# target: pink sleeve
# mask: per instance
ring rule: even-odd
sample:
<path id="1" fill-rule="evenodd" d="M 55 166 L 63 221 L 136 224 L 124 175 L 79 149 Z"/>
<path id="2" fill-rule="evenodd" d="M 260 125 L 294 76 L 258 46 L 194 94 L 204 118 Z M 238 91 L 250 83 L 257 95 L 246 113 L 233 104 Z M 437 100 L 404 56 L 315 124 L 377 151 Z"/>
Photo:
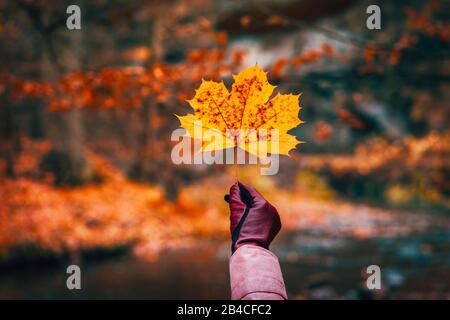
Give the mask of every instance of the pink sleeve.
<path id="1" fill-rule="evenodd" d="M 287 298 L 284 282 L 279 263 L 277 257 L 270 251 L 258 246 L 250 245 L 244 245 L 235 251 L 230 260 L 230 276 L 232 300 L 283 300 Z"/>

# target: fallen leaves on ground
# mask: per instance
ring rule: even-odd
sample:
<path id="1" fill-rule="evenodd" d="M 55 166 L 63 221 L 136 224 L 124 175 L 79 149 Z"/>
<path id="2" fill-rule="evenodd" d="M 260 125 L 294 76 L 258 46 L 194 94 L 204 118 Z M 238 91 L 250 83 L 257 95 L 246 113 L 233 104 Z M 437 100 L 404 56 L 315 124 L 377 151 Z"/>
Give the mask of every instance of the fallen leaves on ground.
<path id="1" fill-rule="evenodd" d="M 3 180 L 0 184 L 0 246 L 4 249 L 2 254 L 7 254 L 9 250 L 19 246 L 32 245 L 40 249 L 61 254 L 99 248 L 107 248 L 131 244 L 135 244 L 134 248 L 142 256 L 150 257 L 164 249 L 189 245 L 190 238 L 201 236 L 225 236 L 227 229 L 226 220 L 220 217 L 217 209 L 194 203 L 168 202 L 159 188 L 128 181 L 119 170 L 100 157 L 90 154 L 89 159 L 94 168 L 105 178 L 105 182 L 73 188 L 58 188 L 46 183 L 25 178 Z"/>

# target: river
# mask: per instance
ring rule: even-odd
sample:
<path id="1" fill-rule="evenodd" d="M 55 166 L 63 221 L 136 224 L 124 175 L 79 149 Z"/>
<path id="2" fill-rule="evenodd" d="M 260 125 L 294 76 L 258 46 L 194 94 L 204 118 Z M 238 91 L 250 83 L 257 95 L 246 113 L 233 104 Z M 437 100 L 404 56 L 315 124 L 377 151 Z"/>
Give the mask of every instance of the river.
<path id="1" fill-rule="evenodd" d="M 344 236 L 340 237 L 318 230 L 283 232 L 273 245 L 273 249 L 280 259 L 289 297 L 293 299 L 334 299 L 403 298 L 407 299 L 428 298 L 450 299 L 450 233 L 447 226 L 440 224 L 423 231 L 392 237 L 373 237 L 366 239 Z M 230 295 L 228 270 L 229 248 L 227 243 L 211 241 L 202 241 L 188 248 L 165 251 L 151 262 L 129 254 L 98 260 L 84 260 L 81 265 L 82 275 L 82 290 L 67 290 L 66 285 L 66 264 L 37 266 L 4 271 L 0 272 L 0 299 L 228 299 Z M 382 290 L 366 290 L 364 279 L 367 266 L 372 264 L 380 266 L 383 280 Z"/>

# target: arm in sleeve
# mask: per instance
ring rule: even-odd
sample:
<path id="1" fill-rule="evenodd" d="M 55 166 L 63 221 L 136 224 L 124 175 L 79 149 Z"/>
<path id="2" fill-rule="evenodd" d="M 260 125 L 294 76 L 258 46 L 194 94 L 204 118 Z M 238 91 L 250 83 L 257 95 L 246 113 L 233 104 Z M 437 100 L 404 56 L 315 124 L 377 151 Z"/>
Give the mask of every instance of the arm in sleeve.
<path id="1" fill-rule="evenodd" d="M 243 245 L 235 251 L 230 260 L 230 276 L 232 300 L 286 300 L 287 296 L 283 279 L 278 259 L 272 252 L 261 247 L 253 245 Z"/>

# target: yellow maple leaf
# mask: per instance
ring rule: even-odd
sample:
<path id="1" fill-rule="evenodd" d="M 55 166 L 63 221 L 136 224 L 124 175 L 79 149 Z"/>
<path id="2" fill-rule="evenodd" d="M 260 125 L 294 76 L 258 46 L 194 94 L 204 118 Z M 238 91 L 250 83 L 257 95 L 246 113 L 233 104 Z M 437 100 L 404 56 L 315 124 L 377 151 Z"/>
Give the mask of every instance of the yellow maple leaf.
<path id="1" fill-rule="evenodd" d="M 234 81 L 230 93 L 223 82 L 203 81 L 196 91 L 194 98 L 188 101 L 195 114 L 188 114 L 184 116 L 178 116 L 182 127 L 187 131 L 187 135 L 194 138 L 196 128 L 200 123 L 201 129 L 211 130 L 222 137 L 223 141 L 212 140 L 214 141 L 203 142 L 201 152 L 218 151 L 229 147 L 240 148 L 259 158 L 264 158 L 266 153 L 260 151 L 257 146 L 261 140 L 269 141 L 273 143 L 267 143 L 266 152 L 286 155 L 301 142 L 287 132 L 303 122 L 297 117 L 300 110 L 299 101 L 299 95 L 287 94 L 277 94 L 270 100 L 276 87 L 270 84 L 264 71 L 256 65 L 241 71 L 238 75 L 233 75 Z M 277 134 L 271 133 L 276 129 Z"/>

